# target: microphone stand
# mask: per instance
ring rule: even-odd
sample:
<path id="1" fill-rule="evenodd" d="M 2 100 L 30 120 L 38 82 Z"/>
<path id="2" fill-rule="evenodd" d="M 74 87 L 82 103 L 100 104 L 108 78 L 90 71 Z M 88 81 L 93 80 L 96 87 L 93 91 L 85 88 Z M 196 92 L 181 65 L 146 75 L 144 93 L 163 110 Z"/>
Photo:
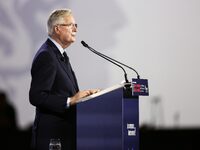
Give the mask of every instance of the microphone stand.
<path id="1" fill-rule="evenodd" d="M 104 55 L 104 54 L 99 52 L 92 48 L 93 47 L 88 46 L 88 44 L 87 44 L 83 41 L 80 42 L 82 43 L 84 47 L 86 47 L 92 51 L 93 52 L 97 54 L 97 55 L 101 55 L 101 57 L 103 57 L 107 58 L 108 61 L 108 59 L 118 63 L 119 64 L 120 64 L 132 70 L 137 74 L 137 78 L 140 79 L 140 76 L 137 71 L 133 68 L 127 65 L 112 58 L 106 55 Z"/>
<path id="2" fill-rule="evenodd" d="M 122 66 L 118 65 L 120 64 L 132 70 L 137 74 L 137 78 L 140 79 L 140 77 L 137 71 L 131 67 L 124 64 L 114 59 L 99 52 L 94 49 L 87 44 L 83 41 L 81 41 L 82 45 L 87 48 L 92 52 L 105 59 L 121 68 L 124 72 L 125 81 L 126 81 L 124 85 L 124 97 L 132 97 L 132 89 L 131 84 L 128 80 L 127 78 L 127 74 L 125 70 Z"/>
<path id="3" fill-rule="evenodd" d="M 109 58 L 102 54 L 98 52 L 92 48 L 88 46 L 87 48 L 94 53 L 103 58 L 116 65 L 122 69 L 124 73 L 125 82 L 128 83 L 130 83 L 128 80 L 126 71 L 125 70 L 123 67 L 111 60 Z"/>

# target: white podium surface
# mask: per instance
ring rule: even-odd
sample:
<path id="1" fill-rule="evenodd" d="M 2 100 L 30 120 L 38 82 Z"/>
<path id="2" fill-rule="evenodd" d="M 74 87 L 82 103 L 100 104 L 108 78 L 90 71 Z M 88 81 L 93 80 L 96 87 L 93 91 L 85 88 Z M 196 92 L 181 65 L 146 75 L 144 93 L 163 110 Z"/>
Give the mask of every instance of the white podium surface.
<path id="1" fill-rule="evenodd" d="M 115 85 L 102 90 L 99 92 L 86 97 L 81 99 L 80 100 L 78 103 L 90 100 L 94 98 L 102 95 L 112 91 L 123 87 L 124 85 L 124 83 L 119 83 L 121 84 L 117 84 Z"/>

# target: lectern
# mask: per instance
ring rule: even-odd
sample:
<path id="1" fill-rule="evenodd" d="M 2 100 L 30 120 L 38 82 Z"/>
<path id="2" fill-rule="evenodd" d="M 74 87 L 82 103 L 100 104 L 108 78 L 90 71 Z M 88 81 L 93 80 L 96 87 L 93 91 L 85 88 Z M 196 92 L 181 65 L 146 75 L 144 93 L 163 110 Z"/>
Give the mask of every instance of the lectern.
<path id="1" fill-rule="evenodd" d="M 139 95 L 145 95 L 144 92 L 148 93 L 148 85 L 141 85 L 144 83 L 138 83 L 138 78 L 136 83 L 133 78 L 131 85 L 121 84 L 116 85 L 106 89 L 100 92 L 85 98 L 80 101 L 77 105 L 77 150 L 139 150 Z"/>

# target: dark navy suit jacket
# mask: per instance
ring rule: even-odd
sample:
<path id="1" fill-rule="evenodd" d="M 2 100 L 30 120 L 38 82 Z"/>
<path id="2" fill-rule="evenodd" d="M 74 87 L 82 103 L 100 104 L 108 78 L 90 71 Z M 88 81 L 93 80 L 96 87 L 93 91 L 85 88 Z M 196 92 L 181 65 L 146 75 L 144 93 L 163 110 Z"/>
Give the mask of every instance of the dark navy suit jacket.
<path id="1" fill-rule="evenodd" d="M 47 40 L 41 47 L 36 54 L 32 66 L 31 71 L 32 79 L 29 94 L 30 103 L 36 107 L 36 114 L 34 123 L 33 128 L 33 132 L 32 145 L 34 149 L 39 150 L 49 150 L 49 142 L 51 138 L 60 138 L 62 146 L 62 150 L 76 150 L 76 106 L 72 106 L 66 109 L 66 102 L 68 97 L 75 95 L 79 91 L 78 86 L 76 78 L 73 71 L 70 67 L 70 62 L 63 57 L 58 49 L 55 45 L 51 40 L 47 39 Z"/>

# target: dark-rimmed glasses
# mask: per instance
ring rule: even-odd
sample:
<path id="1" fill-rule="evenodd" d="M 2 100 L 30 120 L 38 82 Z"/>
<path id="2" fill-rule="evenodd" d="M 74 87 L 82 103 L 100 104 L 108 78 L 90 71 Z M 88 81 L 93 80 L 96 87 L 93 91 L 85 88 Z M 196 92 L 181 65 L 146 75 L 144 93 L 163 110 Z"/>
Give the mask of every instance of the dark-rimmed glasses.
<path id="1" fill-rule="evenodd" d="M 70 24 L 58 24 L 56 25 L 62 26 L 66 26 L 71 28 L 72 27 L 76 27 L 77 29 L 78 25 L 75 23 L 76 24 L 72 23 L 68 23 Z"/>

